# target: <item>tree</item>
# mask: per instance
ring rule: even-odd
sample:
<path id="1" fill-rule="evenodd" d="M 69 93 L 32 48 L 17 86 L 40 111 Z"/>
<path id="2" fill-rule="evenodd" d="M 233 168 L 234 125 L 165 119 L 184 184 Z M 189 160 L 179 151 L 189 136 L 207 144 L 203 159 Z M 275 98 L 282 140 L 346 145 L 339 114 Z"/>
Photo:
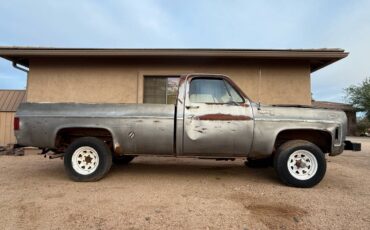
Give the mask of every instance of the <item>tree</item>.
<path id="1" fill-rule="evenodd" d="M 352 104 L 356 111 L 360 112 L 364 112 L 365 116 L 366 116 L 367 120 L 370 120 L 370 77 L 367 77 L 361 84 L 357 85 L 352 85 L 347 88 L 345 88 L 346 96 L 347 101 L 351 104 Z"/>
<path id="2" fill-rule="evenodd" d="M 360 134 L 362 134 L 368 132 L 369 126 L 370 128 L 370 123 L 368 119 L 365 117 L 361 118 L 360 118 L 357 123 L 357 129 Z"/>

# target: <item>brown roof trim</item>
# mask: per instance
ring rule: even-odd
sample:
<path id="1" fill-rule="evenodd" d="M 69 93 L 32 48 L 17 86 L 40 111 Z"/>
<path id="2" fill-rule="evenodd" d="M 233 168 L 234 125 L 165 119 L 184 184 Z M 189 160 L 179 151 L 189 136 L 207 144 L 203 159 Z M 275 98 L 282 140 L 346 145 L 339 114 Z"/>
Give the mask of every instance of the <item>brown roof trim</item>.
<path id="1" fill-rule="evenodd" d="M 24 56 L 192 56 L 221 57 L 258 57 L 271 58 L 275 57 L 282 58 L 280 57 L 307 58 L 323 57 L 330 58 L 342 58 L 347 56 L 349 54 L 340 49 L 285 49 L 287 50 L 279 49 L 120 49 L 74 48 L 48 48 L 16 47 L 0 47 L 0 56 L 15 56 L 19 55 Z"/>
<path id="2" fill-rule="evenodd" d="M 0 56 L 11 61 L 18 61 L 20 65 L 28 66 L 28 59 L 34 57 L 187 57 L 220 58 L 245 58 L 278 59 L 295 59 L 308 60 L 312 63 L 311 70 L 312 72 L 341 59 L 347 56 L 348 53 L 341 49 L 121 49 L 99 48 L 49 48 L 27 47 L 0 47 Z"/>

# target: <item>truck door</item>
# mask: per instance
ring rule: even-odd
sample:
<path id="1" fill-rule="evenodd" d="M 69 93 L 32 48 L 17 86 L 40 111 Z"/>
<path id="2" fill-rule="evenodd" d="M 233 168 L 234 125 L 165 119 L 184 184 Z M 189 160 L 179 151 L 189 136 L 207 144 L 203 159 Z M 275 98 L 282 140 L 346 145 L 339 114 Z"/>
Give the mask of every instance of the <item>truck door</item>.
<path id="1" fill-rule="evenodd" d="M 194 76 L 187 80 L 184 112 L 183 155 L 200 156 L 207 156 L 211 157 L 216 156 L 223 157 L 244 156 L 249 152 L 253 137 L 253 126 L 254 126 L 252 110 L 249 102 L 247 98 L 243 98 L 239 92 L 232 85 L 230 80 L 221 76 L 204 76 L 198 77 Z"/>

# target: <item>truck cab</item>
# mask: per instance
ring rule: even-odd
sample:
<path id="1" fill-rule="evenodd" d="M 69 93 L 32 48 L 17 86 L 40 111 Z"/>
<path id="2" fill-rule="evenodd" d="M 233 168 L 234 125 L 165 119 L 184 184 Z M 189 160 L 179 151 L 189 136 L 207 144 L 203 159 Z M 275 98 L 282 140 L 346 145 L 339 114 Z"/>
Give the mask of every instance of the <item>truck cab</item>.
<path id="1" fill-rule="evenodd" d="M 253 119 L 253 111 L 249 100 L 246 96 L 228 77 L 221 75 L 204 75 L 198 74 L 183 76 L 180 81 L 177 104 L 176 123 L 176 143 L 178 155 L 187 156 L 218 157 L 231 157 L 246 156 L 252 147 L 254 122 Z"/>

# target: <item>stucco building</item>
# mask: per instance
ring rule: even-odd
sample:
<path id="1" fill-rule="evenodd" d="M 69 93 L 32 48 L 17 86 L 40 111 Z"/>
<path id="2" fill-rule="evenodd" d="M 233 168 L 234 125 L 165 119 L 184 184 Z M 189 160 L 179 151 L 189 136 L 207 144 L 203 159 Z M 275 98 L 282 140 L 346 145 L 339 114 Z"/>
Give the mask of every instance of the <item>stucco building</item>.
<path id="1" fill-rule="evenodd" d="M 0 56 L 12 62 L 15 66 L 29 69 L 26 93 L 26 100 L 30 102 L 73 102 L 96 103 L 173 103 L 176 93 L 176 84 L 179 76 L 188 73 L 217 73 L 227 75 L 237 83 L 240 87 L 252 100 L 272 104 L 292 104 L 311 105 L 311 73 L 345 57 L 349 54 L 340 49 L 277 50 L 249 50 L 227 49 L 76 49 L 13 47 L 0 47 Z"/>

